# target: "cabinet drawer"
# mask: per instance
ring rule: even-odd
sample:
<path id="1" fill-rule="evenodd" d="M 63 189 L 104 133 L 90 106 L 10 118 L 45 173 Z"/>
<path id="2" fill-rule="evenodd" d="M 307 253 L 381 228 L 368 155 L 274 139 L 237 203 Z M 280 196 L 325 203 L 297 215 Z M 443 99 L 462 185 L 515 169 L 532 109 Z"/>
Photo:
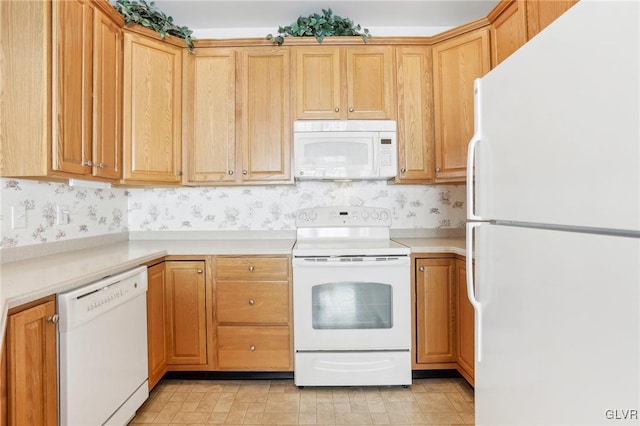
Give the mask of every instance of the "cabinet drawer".
<path id="1" fill-rule="evenodd" d="M 285 326 L 261 327 L 222 326 L 217 328 L 218 346 L 218 369 L 233 370 L 251 370 L 256 371 L 267 370 L 290 371 L 290 336 L 289 327 Z"/>
<path id="2" fill-rule="evenodd" d="M 240 257 L 227 258 L 225 257 L 216 258 L 216 280 L 288 280 L 289 274 L 289 259 L 285 257 L 278 258 Z"/>
<path id="3" fill-rule="evenodd" d="M 288 324 L 289 314 L 289 281 L 267 282 L 251 282 L 222 281 L 217 283 L 216 294 L 216 317 L 219 323 L 227 323 Z"/>

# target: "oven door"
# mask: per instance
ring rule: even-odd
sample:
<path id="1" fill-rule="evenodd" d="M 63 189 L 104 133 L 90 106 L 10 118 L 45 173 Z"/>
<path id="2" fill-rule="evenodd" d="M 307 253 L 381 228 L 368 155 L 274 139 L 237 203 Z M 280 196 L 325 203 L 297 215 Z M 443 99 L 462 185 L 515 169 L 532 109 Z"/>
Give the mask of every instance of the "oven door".
<path id="1" fill-rule="evenodd" d="M 410 261 L 408 256 L 351 256 L 347 257 L 315 257 L 293 258 L 294 337 L 295 351 L 346 351 L 409 350 L 411 342 L 410 335 Z"/>

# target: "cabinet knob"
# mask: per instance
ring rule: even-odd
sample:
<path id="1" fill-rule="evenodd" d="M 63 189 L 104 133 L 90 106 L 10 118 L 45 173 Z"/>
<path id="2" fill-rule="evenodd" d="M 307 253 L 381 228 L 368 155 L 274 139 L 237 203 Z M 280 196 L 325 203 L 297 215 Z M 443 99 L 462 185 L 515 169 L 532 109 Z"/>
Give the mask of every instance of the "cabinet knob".
<path id="1" fill-rule="evenodd" d="M 101 162 L 102 163 L 98 163 L 97 166 L 98 168 L 102 169 L 104 168 L 104 164 Z"/>
<path id="2" fill-rule="evenodd" d="M 176 176 L 182 176 L 182 171 L 176 171 Z"/>
<path id="3" fill-rule="evenodd" d="M 441 170 L 441 168 L 440 167 L 436 167 L 436 172 L 440 172 Z"/>
<path id="4" fill-rule="evenodd" d="M 233 170 L 229 170 L 227 173 L 229 174 L 227 175 L 233 175 L 234 173 L 234 171 Z"/>
<path id="5" fill-rule="evenodd" d="M 249 305 L 254 305 L 255 303 L 254 299 L 249 299 Z"/>
<path id="6" fill-rule="evenodd" d="M 248 171 L 247 170 L 243 170 L 242 173 L 243 175 L 247 175 L 248 173 Z"/>
<path id="7" fill-rule="evenodd" d="M 88 160 L 90 161 L 83 162 L 82 165 L 89 166 L 89 167 L 93 166 L 93 165 L 92 161 Z"/>
<path id="8" fill-rule="evenodd" d="M 249 351 L 255 351 L 256 348 L 255 345 L 251 345 L 249 349 L 251 350 Z"/>
<path id="9" fill-rule="evenodd" d="M 339 107 L 335 107 L 334 111 L 336 112 L 336 113 L 340 111 L 340 108 Z"/>
<path id="10" fill-rule="evenodd" d="M 419 269 L 420 272 L 424 272 L 425 271 L 425 267 L 424 266 L 420 266 Z"/>
<path id="11" fill-rule="evenodd" d="M 352 107 L 350 107 L 349 110 L 349 112 L 354 112 L 354 108 Z"/>
<path id="12" fill-rule="evenodd" d="M 58 323 L 59 319 L 59 315 L 58 314 L 54 314 L 54 315 L 48 317 L 47 320 L 48 321 L 52 323 Z"/>
<path id="13" fill-rule="evenodd" d="M 401 168 L 401 173 L 405 173 L 406 172 L 406 168 Z"/>
<path id="14" fill-rule="evenodd" d="M 197 274 L 202 274 L 203 272 L 203 270 L 201 269 L 197 269 Z"/>
<path id="15" fill-rule="evenodd" d="M 249 266 L 248 268 L 249 272 L 253 272 L 255 268 L 253 267 L 255 266 Z"/>

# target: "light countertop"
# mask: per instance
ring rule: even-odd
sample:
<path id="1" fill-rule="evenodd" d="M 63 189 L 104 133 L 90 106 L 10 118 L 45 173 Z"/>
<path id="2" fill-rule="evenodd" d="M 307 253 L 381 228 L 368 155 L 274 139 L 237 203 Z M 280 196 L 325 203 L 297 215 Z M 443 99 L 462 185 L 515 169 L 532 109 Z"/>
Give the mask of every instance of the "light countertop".
<path id="1" fill-rule="evenodd" d="M 465 239 L 461 237 L 459 238 L 393 238 L 393 240 L 410 248 L 412 253 L 451 253 L 463 256 L 466 256 Z"/>
<path id="2" fill-rule="evenodd" d="M 2 264 L 0 272 L 0 333 L 4 333 L 8 309 L 54 294 L 61 293 L 168 255 L 189 255 L 198 256 L 221 255 L 289 255 L 295 243 L 295 238 L 257 239 L 244 238 L 240 239 L 164 239 L 130 240 L 112 243 Z M 465 256 L 465 247 L 464 238 L 393 238 L 393 240 L 409 247 L 412 253 L 452 253 Z"/>

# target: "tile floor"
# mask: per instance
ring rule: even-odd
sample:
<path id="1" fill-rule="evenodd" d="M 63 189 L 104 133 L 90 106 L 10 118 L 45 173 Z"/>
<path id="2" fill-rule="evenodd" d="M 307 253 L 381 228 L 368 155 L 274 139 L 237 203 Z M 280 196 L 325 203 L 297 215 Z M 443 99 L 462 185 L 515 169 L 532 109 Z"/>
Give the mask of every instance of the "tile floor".
<path id="1" fill-rule="evenodd" d="M 131 422 L 132 426 L 163 424 L 167 425 L 188 424 L 193 425 L 216 424 L 255 425 L 259 424 L 282 425 L 310 424 L 325 425 L 374 425 L 378 424 L 397 425 L 449 425 L 474 424 L 474 397 L 472 388 L 462 379 L 414 379 L 411 388 L 393 387 L 306 387 L 300 390 L 293 384 L 293 380 L 164 380 L 159 383 Z"/>

